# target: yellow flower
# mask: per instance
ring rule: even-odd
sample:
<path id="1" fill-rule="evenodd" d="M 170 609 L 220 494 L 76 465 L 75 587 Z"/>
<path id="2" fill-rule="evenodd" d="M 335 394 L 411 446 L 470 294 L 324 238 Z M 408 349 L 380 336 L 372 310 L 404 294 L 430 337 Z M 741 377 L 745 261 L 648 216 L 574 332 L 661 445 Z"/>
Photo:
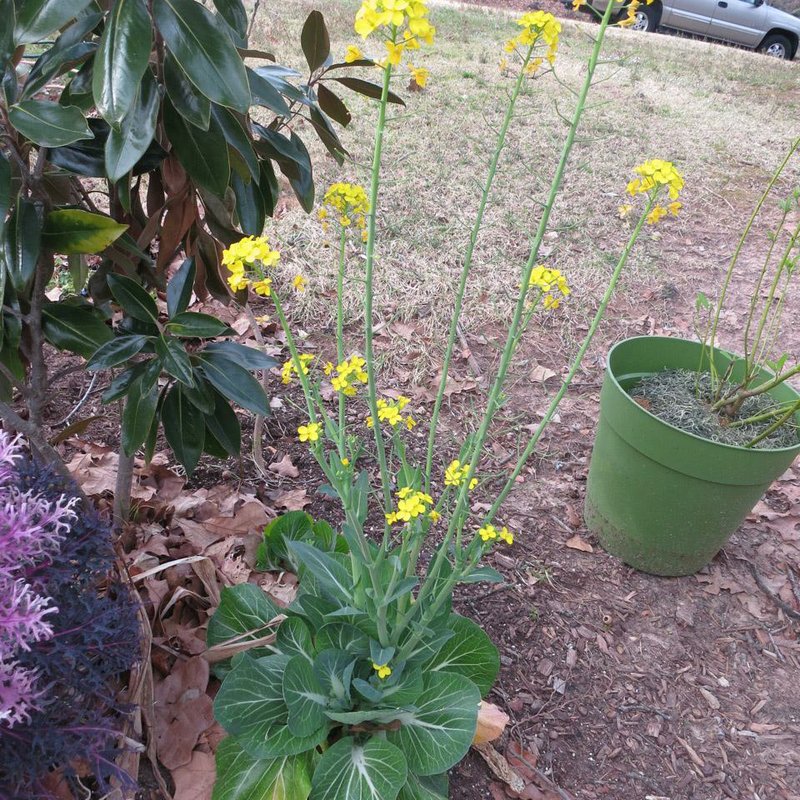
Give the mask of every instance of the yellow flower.
<path id="1" fill-rule="evenodd" d="M 266 237 L 260 237 L 248 236 L 234 243 L 222 252 L 222 263 L 229 271 L 227 282 L 233 291 L 238 291 L 250 285 L 250 280 L 245 273 L 247 269 L 251 269 L 257 265 L 262 269 L 275 266 L 281 257 L 279 251 L 272 249 Z M 258 293 L 269 296 L 270 291 L 263 291 Z M 263 280 L 258 282 L 263 288 Z M 253 286 L 258 291 L 257 284 Z"/>
<path id="2" fill-rule="evenodd" d="M 364 57 L 362 52 L 357 46 L 353 45 L 347 45 L 346 51 L 344 59 L 345 63 L 351 63 L 358 60 L 362 60 Z"/>
<path id="3" fill-rule="evenodd" d="M 415 490 L 411 487 L 403 487 L 395 494 L 397 501 L 397 506 L 396 511 L 386 514 L 387 523 L 391 525 L 397 522 L 408 522 L 422 515 L 430 512 L 430 506 L 434 504 L 431 496 L 420 491 Z"/>
<path id="4" fill-rule="evenodd" d="M 618 208 L 618 216 L 620 219 L 624 219 L 628 217 L 633 210 L 633 205 L 629 204 L 621 204 Z"/>
<path id="5" fill-rule="evenodd" d="M 460 487 L 466 479 L 469 470 L 469 464 L 462 464 L 457 458 L 450 463 L 445 472 L 445 486 Z M 477 478 L 471 478 L 468 489 L 473 490 L 478 484 Z"/>
<path id="6" fill-rule="evenodd" d="M 306 288 L 307 282 L 303 275 L 298 274 L 293 278 L 292 284 L 295 290 L 299 292 L 303 292 Z"/>
<path id="7" fill-rule="evenodd" d="M 663 217 L 667 216 L 668 212 L 667 209 L 660 205 L 656 205 L 648 214 L 645 221 L 649 224 L 655 224 L 659 222 Z"/>
<path id="8" fill-rule="evenodd" d="M 354 224 L 359 228 L 363 229 L 366 224 L 366 217 L 370 209 L 368 196 L 364 188 L 356 184 L 339 182 L 331 185 L 326 192 L 323 199 L 323 206 L 318 213 L 321 219 L 326 219 L 331 212 L 342 227 L 348 227 Z"/>
<path id="9" fill-rule="evenodd" d="M 254 318 L 256 322 L 260 325 L 264 325 L 268 323 L 270 319 L 268 315 L 261 315 Z"/>
<path id="10" fill-rule="evenodd" d="M 328 376 L 332 373 L 334 369 L 334 365 L 330 362 L 326 362 L 323 369 L 325 375 Z"/>
<path id="11" fill-rule="evenodd" d="M 485 542 L 497 539 L 498 533 L 495 527 L 491 524 L 487 524 L 479 529 L 478 533 L 481 539 Z"/>
<path id="12" fill-rule="evenodd" d="M 628 182 L 627 190 L 630 195 L 645 194 L 661 187 L 668 187 L 669 199 L 673 201 L 677 200 L 680 192 L 684 186 L 684 179 L 675 167 L 673 163 L 659 159 L 651 159 L 635 167 L 634 172 L 641 176 Z"/>
<path id="13" fill-rule="evenodd" d="M 387 59 L 389 63 L 395 66 L 400 64 L 402 60 L 402 55 L 405 45 L 403 44 L 396 44 L 390 41 L 385 41 L 385 46 L 388 53 Z"/>
<path id="14" fill-rule="evenodd" d="M 674 201 L 668 204 L 667 208 L 670 214 L 677 217 L 679 211 L 682 207 L 682 203 L 678 201 Z"/>
<path id="15" fill-rule="evenodd" d="M 429 23 L 427 3 L 423 0 L 363 0 L 355 19 L 354 29 L 362 38 L 366 38 L 375 31 L 379 31 L 387 39 L 393 43 L 397 43 L 398 37 L 402 37 L 405 41 L 417 45 L 421 41 L 432 44 L 435 33 L 435 27 Z"/>
<path id="16" fill-rule="evenodd" d="M 366 363 L 365 359 L 359 355 L 353 354 L 335 367 L 336 374 L 331 380 L 331 384 L 334 390 L 338 392 L 342 392 L 345 396 L 354 396 L 357 392 L 358 384 L 366 384 L 368 381 L 368 375 L 364 370 Z"/>
<path id="17" fill-rule="evenodd" d="M 271 295 L 271 286 L 272 280 L 269 278 L 265 278 L 253 283 L 253 288 L 256 293 L 261 296 L 268 297 Z"/>
<path id="18" fill-rule="evenodd" d="M 533 59 L 529 62 L 525 68 L 525 73 L 530 76 L 534 76 L 541 67 L 543 63 L 543 59 L 539 57 Z"/>
<path id="19" fill-rule="evenodd" d="M 541 11 L 533 11 L 523 14 L 516 22 L 523 30 L 517 37 L 508 41 L 504 46 L 506 52 L 513 53 L 518 47 L 533 49 L 540 40 L 548 47 L 545 57 L 551 64 L 554 62 L 559 43 L 559 39 L 561 31 L 561 25 L 552 14 Z"/>
<path id="20" fill-rule="evenodd" d="M 290 359 L 282 365 L 282 383 L 287 384 L 291 383 L 292 376 L 299 374 L 293 359 Z M 307 354 L 299 354 L 300 367 L 303 375 L 308 375 L 309 371 L 309 366 L 315 357 L 313 354 L 305 353 Z"/>
<path id="21" fill-rule="evenodd" d="M 379 678 L 379 679 L 383 680 L 389 677 L 392 673 L 391 668 L 386 664 L 379 665 L 379 664 L 373 662 L 373 668 L 376 672 Z"/>
<path id="22" fill-rule="evenodd" d="M 350 465 L 350 461 L 347 457 L 343 457 L 340 462 L 343 467 L 347 467 Z"/>
<path id="23" fill-rule="evenodd" d="M 406 428 L 410 431 L 416 426 L 416 422 L 412 416 L 408 415 L 405 420 Z"/>
<path id="24" fill-rule="evenodd" d="M 499 62 L 499 69 L 502 74 L 507 71 L 509 66 L 508 61 L 505 57 L 502 57 Z"/>
<path id="25" fill-rule="evenodd" d="M 308 442 L 312 443 L 318 441 L 321 430 L 321 424 L 314 422 L 309 422 L 308 424 L 299 426 L 297 430 L 300 442 Z"/>
<path id="26" fill-rule="evenodd" d="M 553 310 L 557 309 L 560 305 L 561 301 L 559 297 L 554 296 L 551 294 L 546 294 L 543 299 L 543 304 L 544 308 L 549 310 Z"/>
<path id="27" fill-rule="evenodd" d="M 508 544 L 512 545 L 514 541 L 514 535 L 504 526 L 498 533 L 499 538 Z"/>
<path id="28" fill-rule="evenodd" d="M 582 7 L 587 4 L 587 0 L 573 0 L 572 5 L 573 10 L 577 11 L 578 10 Z"/>
<path id="29" fill-rule="evenodd" d="M 371 429 L 374 427 L 374 420 L 372 416 L 373 415 L 368 415 L 365 419 L 365 423 L 368 428 Z"/>
<path id="30" fill-rule="evenodd" d="M 428 512 L 428 516 L 432 524 L 436 524 L 441 517 L 440 513 L 434 509 Z"/>
<path id="31" fill-rule="evenodd" d="M 529 288 L 537 289 L 540 293 L 539 297 L 542 299 L 544 308 L 554 310 L 559 307 L 563 296 L 568 296 L 571 292 L 565 277 L 559 270 L 546 267 L 538 264 L 532 271 L 529 283 Z"/>
<path id="32" fill-rule="evenodd" d="M 426 87 L 430 75 L 429 70 L 423 67 L 415 67 L 409 62 L 409 69 L 415 83 L 421 88 Z"/>

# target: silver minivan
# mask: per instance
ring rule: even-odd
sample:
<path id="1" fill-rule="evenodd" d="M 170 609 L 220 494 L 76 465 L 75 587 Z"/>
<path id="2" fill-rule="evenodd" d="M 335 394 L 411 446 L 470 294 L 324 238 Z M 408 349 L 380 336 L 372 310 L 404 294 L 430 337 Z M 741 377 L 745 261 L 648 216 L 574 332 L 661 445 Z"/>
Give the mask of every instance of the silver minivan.
<path id="1" fill-rule="evenodd" d="M 654 31 L 658 26 L 728 42 L 750 48 L 774 57 L 790 60 L 797 54 L 800 37 L 800 18 L 772 7 L 763 0 L 655 0 L 650 4 L 642 3 L 637 10 L 635 21 L 631 29 L 643 31 Z M 601 13 L 606 7 L 606 0 L 592 3 Z"/>

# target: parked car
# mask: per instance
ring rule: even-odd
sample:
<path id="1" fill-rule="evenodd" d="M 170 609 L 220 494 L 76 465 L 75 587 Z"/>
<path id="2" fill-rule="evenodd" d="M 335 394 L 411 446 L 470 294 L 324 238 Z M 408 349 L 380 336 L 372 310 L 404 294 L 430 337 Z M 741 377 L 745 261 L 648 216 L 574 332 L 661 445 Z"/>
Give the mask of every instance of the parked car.
<path id="1" fill-rule="evenodd" d="M 655 0 L 650 4 L 642 3 L 636 11 L 634 24 L 630 28 L 641 31 L 655 31 L 659 26 L 744 46 L 777 58 L 792 60 L 797 53 L 800 40 L 800 17 L 782 11 L 769 5 L 765 0 Z M 599 12 L 604 12 L 608 0 L 596 0 L 593 4 Z"/>

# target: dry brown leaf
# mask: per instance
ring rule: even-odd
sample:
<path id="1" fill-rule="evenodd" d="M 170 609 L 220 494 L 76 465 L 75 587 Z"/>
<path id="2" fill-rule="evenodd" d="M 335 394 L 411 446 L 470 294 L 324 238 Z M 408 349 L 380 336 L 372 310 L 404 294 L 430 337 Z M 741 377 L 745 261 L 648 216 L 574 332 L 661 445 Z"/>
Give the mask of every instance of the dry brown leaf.
<path id="1" fill-rule="evenodd" d="M 547 381 L 559 377 L 556 372 L 536 363 L 529 374 L 530 380 L 534 382 L 546 383 Z"/>
<path id="2" fill-rule="evenodd" d="M 172 800 L 210 800 L 216 776 L 215 759 L 213 754 L 197 750 L 192 753 L 191 761 L 185 765 L 171 771 L 175 786 Z"/>
<path id="3" fill-rule="evenodd" d="M 509 716 L 494 704 L 483 701 L 481 701 L 478 714 L 476 731 L 473 740 L 473 745 L 481 745 L 498 739 L 503 733 L 509 721 Z"/>
<path id="4" fill-rule="evenodd" d="M 243 505 L 233 516 L 221 515 L 205 520 L 203 524 L 209 532 L 218 534 L 223 537 L 245 534 L 263 530 L 270 518 L 265 506 L 259 500 L 252 500 Z"/>
<path id="5" fill-rule="evenodd" d="M 292 463 L 290 456 L 286 453 L 281 460 L 271 463 L 268 468 L 271 471 L 283 477 L 295 478 L 299 477 L 300 473 L 299 469 Z"/>
<path id="6" fill-rule="evenodd" d="M 594 550 L 593 546 L 580 536 L 576 534 L 565 542 L 565 546 L 568 548 L 577 550 L 588 553 L 593 553 Z"/>
<path id="7" fill-rule="evenodd" d="M 278 508 L 283 508 L 289 511 L 294 511 L 301 510 L 312 502 L 304 488 L 298 489 L 268 493 L 270 498 Z"/>
<path id="8" fill-rule="evenodd" d="M 183 661 L 177 661 L 171 674 L 155 686 L 155 711 L 158 757 L 162 764 L 172 770 L 190 763 L 193 759 L 193 750 L 200 736 L 214 721 L 211 697 L 206 694 L 209 676 L 209 663 L 201 657 L 196 657 Z"/>

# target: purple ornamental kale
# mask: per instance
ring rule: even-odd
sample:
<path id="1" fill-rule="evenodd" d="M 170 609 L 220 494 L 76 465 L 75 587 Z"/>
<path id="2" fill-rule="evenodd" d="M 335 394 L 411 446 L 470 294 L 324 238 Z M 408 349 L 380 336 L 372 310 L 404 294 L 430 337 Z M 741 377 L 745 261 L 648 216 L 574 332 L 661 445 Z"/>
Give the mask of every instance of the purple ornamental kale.
<path id="1" fill-rule="evenodd" d="M 109 526 L 94 509 L 80 499 L 75 485 L 24 455 L 19 442 L 0 432 L 0 800 L 28 800 L 51 797 L 41 779 L 50 770 L 59 769 L 69 782 L 74 778 L 73 767 L 78 761 L 100 795 L 111 791 L 110 779 L 130 785 L 132 780 L 118 769 L 115 762 L 127 711 L 118 701 L 119 680 L 139 657 L 138 623 L 135 604 L 127 587 L 114 578 L 115 555 Z"/>
<path id="2" fill-rule="evenodd" d="M 10 727 L 30 720 L 30 711 L 37 707 L 37 671 L 18 664 L 17 657 L 21 651 L 30 651 L 32 644 L 51 638 L 53 630 L 48 618 L 57 611 L 51 598 L 38 592 L 28 581 L 28 571 L 55 556 L 75 514 L 73 510 L 75 499 L 68 499 L 62 494 L 53 501 L 32 491 L 24 492 L 14 484 L 16 465 L 22 456 L 19 438 L 12 439 L 4 432 L 0 432 L 0 723 Z"/>

